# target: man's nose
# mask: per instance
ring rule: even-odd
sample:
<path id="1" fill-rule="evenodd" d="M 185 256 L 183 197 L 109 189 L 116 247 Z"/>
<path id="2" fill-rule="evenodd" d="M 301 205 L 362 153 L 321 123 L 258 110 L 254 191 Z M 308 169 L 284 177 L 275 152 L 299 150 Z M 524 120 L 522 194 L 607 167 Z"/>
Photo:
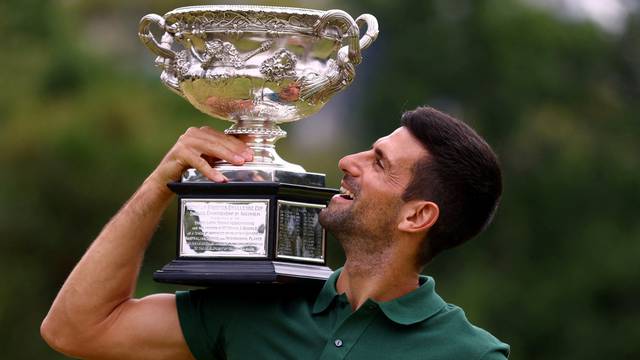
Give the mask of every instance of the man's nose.
<path id="1" fill-rule="evenodd" d="M 360 153 L 356 154 L 351 154 L 344 157 L 340 159 L 339 164 L 338 162 L 339 167 L 343 172 L 352 176 L 359 176 L 360 170 L 358 163 L 358 156 Z"/>

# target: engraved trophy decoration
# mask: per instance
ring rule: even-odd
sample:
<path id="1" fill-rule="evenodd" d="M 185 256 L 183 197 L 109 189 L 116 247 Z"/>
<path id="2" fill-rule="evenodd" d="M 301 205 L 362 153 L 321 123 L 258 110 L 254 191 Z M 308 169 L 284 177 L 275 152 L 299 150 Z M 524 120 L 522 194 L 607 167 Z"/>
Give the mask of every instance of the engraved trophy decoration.
<path id="1" fill-rule="evenodd" d="M 326 247 L 325 232 L 318 222 L 318 214 L 337 190 L 325 188 L 325 174 L 307 172 L 300 166 L 286 162 L 275 152 L 275 142 L 287 134 L 277 124 L 300 120 L 317 112 L 336 93 L 350 84 L 355 74 L 355 66 L 361 62 L 361 50 L 367 48 L 378 36 L 378 21 L 371 15 L 365 14 L 355 19 L 341 10 L 324 11 L 283 7 L 214 5 L 177 8 L 162 16 L 151 14 L 140 19 L 139 38 L 157 57 L 155 62 L 162 69 L 161 82 L 205 114 L 234 123 L 224 133 L 241 137 L 254 152 L 254 160 L 238 167 L 219 160 L 213 167 L 230 179 L 228 183 L 214 183 L 193 169 L 186 170 L 180 181 L 168 185 L 178 195 L 179 211 L 177 258 L 155 273 L 153 279 L 163 282 L 203 285 L 218 282 L 280 282 L 309 279 L 324 280 L 332 273 L 326 265 Z M 159 42 L 150 31 L 152 24 L 164 32 Z M 360 39 L 360 27 L 365 25 L 366 32 Z"/>

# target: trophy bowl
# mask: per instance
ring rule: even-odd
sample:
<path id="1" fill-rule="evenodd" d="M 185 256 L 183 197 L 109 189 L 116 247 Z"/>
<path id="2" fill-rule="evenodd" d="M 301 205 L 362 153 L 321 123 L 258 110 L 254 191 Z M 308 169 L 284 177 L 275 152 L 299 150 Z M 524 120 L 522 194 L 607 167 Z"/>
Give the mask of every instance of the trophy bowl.
<path id="1" fill-rule="evenodd" d="M 157 57 L 155 62 L 162 69 L 161 82 L 188 101 L 199 110 L 213 117 L 234 122 L 224 133 L 240 136 L 254 150 L 254 160 L 239 167 L 220 161 L 215 164 L 216 169 L 232 180 L 300 181 L 294 179 L 302 176 L 314 182 L 312 173 L 308 173 L 300 166 L 286 162 L 276 153 L 274 143 L 287 134 L 277 124 L 295 121 L 317 113 L 334 94 L 348 86 L 355 77 L 355 66 L 361 62 L 361 50 L 366 48 L 376 39 L 378 32 L 377 20 L 372 15 L 364 14 L 355 19 L 342 10 L 323 11 L 310 9 L 258 6 L 213 5 L 178 8 L 161 16 L 154 14 L 144 16 L 140 21 L 139 38 Z M 183 181 L 207 181 L 193 169 L 185 173 Z M 150 31 L 153 24 L 164 33 L 159 42 Z M 366 33 L 360 38 L 360 27 L 366 25 Z"/>

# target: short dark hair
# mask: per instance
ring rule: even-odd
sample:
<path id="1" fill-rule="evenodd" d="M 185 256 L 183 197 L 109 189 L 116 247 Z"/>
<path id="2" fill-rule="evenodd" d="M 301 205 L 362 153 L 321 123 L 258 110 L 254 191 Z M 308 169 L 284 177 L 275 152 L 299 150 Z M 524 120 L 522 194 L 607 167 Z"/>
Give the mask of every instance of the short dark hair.
<path id="1" fill-rule="evenodd" d="M 483 231 L 492 219 L 498 204 L 502 191 L 501 169 L 496 155 L 486 141 L 465 123 L 451 116 L 430 107 L 420 107 L 402 114 L 401 125 L 407 128 L 414 137 L 419 140 L 427 151 L 428 155 L 418 160 L 413 170 L 413 176 L 401 199 L 405 201 L 420 199 L 432 201 L 438 205 L 440 212 L 438 219 L 428 232 L 421 252 L 417 259 L 420 265 L 424 265 L 442 251 L 462 244 Z"/>

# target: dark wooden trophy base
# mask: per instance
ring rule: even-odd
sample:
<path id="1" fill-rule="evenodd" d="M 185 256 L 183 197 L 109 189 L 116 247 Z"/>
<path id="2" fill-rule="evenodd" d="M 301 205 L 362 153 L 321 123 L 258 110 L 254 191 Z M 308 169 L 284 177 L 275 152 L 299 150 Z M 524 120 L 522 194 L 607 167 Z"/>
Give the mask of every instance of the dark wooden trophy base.
<path id="1" fill-rule="evenodd" d="M 177 182 L 167 185 L 177 194 L 180 207 L 178 222 L 177 258 L 155 272 L 153 278 L 158 282 L 204 286 L 222 283 L 281 283 L 323 281 L 327 279 L 332 271 L 326 265 L 326 239 L 324 231 L 317 221 L 317 214 L 338 190 L 321 187 L 288 184 L 275 182 L 233 182 L 220 184 L 207 182 L 185 183 Z M 209 204 L 244 204 L 253 202 L 263 206 L 264 226 L 260 226 L 259 235 L 265 239 L 264 247 L 253 253 L 228 256 L 218 247 L 193 235 L 193 229 L 199 231 L 206 226 L 198 223 L 206 215 L 194 216 L 188 206 L 192 204 L 205 207 Z M 206 225 L 216 230 L 215 216 L 205 218 L 215 225 Z M 207 246 L 217 252 L 210 255 L 199 246 Z M 193 236 L 188 240 L 182 241 L 189 236 Z M 185 222 L 191 225 L 184 227 Z M 197 219 L 195 226 L 193 218 Z M 229 229 L 229 224 L 224 225 Z M 254 247 L 249 247 L 252 252 Z"/>

